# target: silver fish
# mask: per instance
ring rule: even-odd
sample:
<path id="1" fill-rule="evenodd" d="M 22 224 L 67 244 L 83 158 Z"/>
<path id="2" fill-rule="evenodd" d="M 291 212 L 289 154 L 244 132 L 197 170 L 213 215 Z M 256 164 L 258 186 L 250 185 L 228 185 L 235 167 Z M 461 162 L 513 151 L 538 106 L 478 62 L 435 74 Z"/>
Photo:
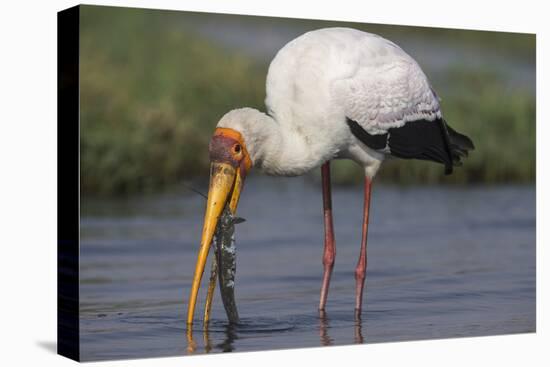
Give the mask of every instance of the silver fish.
<path id="1" fill-rule="evenodd" d="M 239 318 L 234 294 L 236 265 L 236 254 L 235 239 L 234 235 L 235 229 L 234 225 L 246 221 L 242 218 L 236 217 L 232 215 L 228 207 L 226 206 L 217 224 L 214 243 L 215 243 L 216 258 L 218 267 L 218 279 L 222 300 L 228 319 L 232 323 L 239 323 Z"/>

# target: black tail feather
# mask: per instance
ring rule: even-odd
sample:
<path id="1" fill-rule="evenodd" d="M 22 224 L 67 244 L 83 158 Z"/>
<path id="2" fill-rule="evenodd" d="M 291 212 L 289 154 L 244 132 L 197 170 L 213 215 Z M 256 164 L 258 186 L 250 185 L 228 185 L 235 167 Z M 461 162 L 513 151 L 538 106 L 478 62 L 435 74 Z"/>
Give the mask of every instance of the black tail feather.
<path id="1" fill-rule="evenodd" d="M 471 150 L 475 150 L 474 144 L 473 143 L 471 139 L 465 135 L 459 133 L 450 127 L 445 120 L 443 120 L 448 132 L 450 140 L 450 143 L 466 151 Z"/>
<path id="2" fill-rule="evenodd" d="M 462 166 L 462 158 L 468 157 L 469 151 L 476 149 L 471 139 L 465 135 L 459 133 L 455 130 L 450 127 L 444 119 L 443 124 L 445 128 L 448 141 L 449 150 L 452 158 L 453 166 Z"/>
<path id="3" fill-rule="evenodd" d="M 390 128 L 386 134 L 371 135 L 356 122 L 347 117 L 347 122 L 353 135 L 367 146 L 371 148 L 402 159 L 414 159 L 427 160 L 440 163 L 445 165 L 445 175 L 453 172 L 453 166 L 462 166 L 462 159 L 467 157 L 469 152 L 475 149 L 470 138 L 457 132 L 448 125 L 445 120 L 441 119 L 430 121 L 424 119 L 407 122 L 402 127 Z"/>

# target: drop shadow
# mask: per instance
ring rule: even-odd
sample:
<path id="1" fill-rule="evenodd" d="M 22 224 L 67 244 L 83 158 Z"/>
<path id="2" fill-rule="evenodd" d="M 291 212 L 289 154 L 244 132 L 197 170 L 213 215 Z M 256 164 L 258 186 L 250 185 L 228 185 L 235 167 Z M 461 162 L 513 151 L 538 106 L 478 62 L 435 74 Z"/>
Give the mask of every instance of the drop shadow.
<path id="1" fill-rule="evenodd" d="M 36 344 L 43 349 L 51 353 L 56 354 L 57 354 L 57 342 L 55 341 L 37 341 Z"/>

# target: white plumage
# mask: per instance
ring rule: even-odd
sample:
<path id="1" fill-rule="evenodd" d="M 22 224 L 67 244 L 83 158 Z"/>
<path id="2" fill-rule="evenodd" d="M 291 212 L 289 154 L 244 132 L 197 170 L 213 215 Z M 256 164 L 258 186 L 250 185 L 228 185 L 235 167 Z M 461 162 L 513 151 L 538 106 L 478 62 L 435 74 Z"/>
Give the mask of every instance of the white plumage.
<path id="1" fill-rule="evenodd" d="M 426 77 L 416 62 L 397 45 L 377 35 L 346 28 L 327 28 L 307 33 L 295 39 L 282 48 L 272 62 L 268 71 L 266 105 L 271 114 L 281 117 L 281 121 L 293 123 L 293 116 L 301 115 L 303 122 L 316 113 L 322 116 L 332 113 L 355 120 L 371 133 L 385 133 L 388 128 L 402 126 L 405 122 L 425 118 L 431 120 L 441 116 L 438 99 L 432 90 Z M 319 108 L 312 111 L 312 105 Z"/>
<path id="2" fill-rule="evenodd" d="M 453 130 L 442 118 L 438 98 L 418 64 L 397 45 L 376 35 L 345 28 L 329 28 L 309 32 L 295 39 L 282 48 L 270 64 L 266 85 L 266 100 L 267 114 L 250 108 L 232 110 L 221 118 L 210 144 L 211 174 L 205 221 L 190 299 L 188 323 L 192 323 L 196 298 L 214 229 L 223 209 L 227 204 L 234 213 L 245 177 L 252 164 L 268 174 L 284 176 L 300 175 L 314 168 L 321 166 L 325 239 L 323 258 L 324 269 L 319 308 L 324 311 L 335 255 L 330 182 L 330 160 L 340 158 L 351 159 L 363 167 L 365 172 L 364 203 L 361 249 L 355 272 L 356 286 L 355 310 L 360 312 L 366 269 L 366 250 L 372 180 L 386 156 L 434 161 L 445 165 L 445 173 L 449 174 L 474 147 L 469 138 Z"/>
<path id="3" fill-rule="evenodd" d="M 363 166 L 369 178 L 375 175 L 385 155 L 366 146 L 352 135 L 345 118 L 353 119 L 370 134 L 384 134 L 391 128 L 403 126 L 406 122 L 420 119 L 433 120 L 441 117 L 438 98 L 431 88 L 428 80 L 416 62 L 397 45 L 377 35 L 346 28 L 327 28 L 309 32 L 291 41 L 280 50 L 270 64 L 266 85 L 266 104 L 268 116 L 250 108 L 233 110 L 221 119 L 218 126 L 233 128 L 243 134 L 254 164 L 268 174 L 283 175 L 300 175 L 333 158 L 349 158 Z"/>

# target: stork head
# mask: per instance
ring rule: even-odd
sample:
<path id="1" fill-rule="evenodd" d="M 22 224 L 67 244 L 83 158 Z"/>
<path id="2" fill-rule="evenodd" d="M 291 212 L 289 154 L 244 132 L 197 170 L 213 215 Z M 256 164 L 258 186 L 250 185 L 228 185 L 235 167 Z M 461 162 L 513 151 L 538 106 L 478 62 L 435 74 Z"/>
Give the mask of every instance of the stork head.
<path id="1" fill-rule="evenodd" d="M 209 145 L 210 167 L 210 180 L 207 203 L 199 252 L 196 265 L 188 307 L 187 323 L 192 324 L 196 301 L 210 246 L 218 221 L 226 205 L 228 205 L 231 212 L 235 214 L 245 178 L 252 165 L 252 161 L 245 137 L 249 120 L 247 116 L 253 114 L 248 109 L 232 110 L 222 118 L 214 132 Z"/>

